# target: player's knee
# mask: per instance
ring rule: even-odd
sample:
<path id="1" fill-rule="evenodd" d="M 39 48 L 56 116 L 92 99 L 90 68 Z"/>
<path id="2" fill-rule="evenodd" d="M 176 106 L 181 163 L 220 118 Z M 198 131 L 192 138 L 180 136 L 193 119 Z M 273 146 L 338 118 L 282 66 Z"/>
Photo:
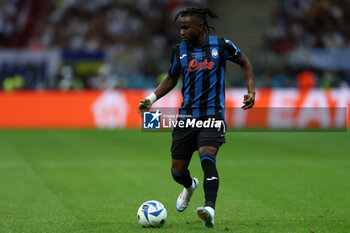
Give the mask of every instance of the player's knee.
<path id="1" fill-rule="evenodd" d="M 216 166 L 216 161 L 215 157 L 208 153 L 203 153 L 200 158 L 202 168 L 204 173 L 205 180 L 209 181 L 212 183 L 218 182 L 219 178 Z"/>
<path id="2" fill-rule="evenodd" d="M 215 164 L 216 164 L 216 157 L 209 153 L 202 153 L 200 156 L 200 161 L 202 165 L 208 162 Z"/>
<path id="3" fill-rule="evenodd" d="M 173 158 L 172 163 L 172 169 L 171 167 L 172 172 L 176 173 L 177 174 L 185 173 L 186 169 L 187 171 L 188 161 L 182 160 L 174 160 Z"/>
<path id="4" fill-rule="evenodd" d="M 171 173 L 174 180 L 178 183 L 182 184 L 185 176 L 187 175 L 188 171 L 189 170 L 187 170 L 183 172 L 179 172 L 175 171 L 172 169 L 171 168 Z"/>
<path id="5" fill-rule="evenodd" d="M 209 154 L 215 157 L 216 157 L 217 151 L 218 153 L 218 148 L 210 146 L 202 146 L 204 147 L 200 147 L 198 150 L 200 156 L 202 156 L 204 154 Z"/>
<path id="6" fill-rule="evenodd" d="M 174 165 L 173 163 L 171 170 L 172 174 L 179 174 L 184 173 L 185 169 L 184 169 L 180 166 Z"/>

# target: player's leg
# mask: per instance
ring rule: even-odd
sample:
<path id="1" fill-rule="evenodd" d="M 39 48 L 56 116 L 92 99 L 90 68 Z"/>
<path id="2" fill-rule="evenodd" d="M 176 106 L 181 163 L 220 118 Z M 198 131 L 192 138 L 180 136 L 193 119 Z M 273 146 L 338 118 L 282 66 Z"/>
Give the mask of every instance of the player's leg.
<path id="1" fill-rule="evenodd" d="M 210 146 L 204 146 L 199 148 L 199 152 L 201 164 L 204 175 L 203 185 L 205 196 L 205 207 L 197 207 L 197 214 L 204 222 L 205 226 L 210 228 L 214 226 L 215 206 L 219 184 L 219 178 L 216 166 L 216 156 L 218 148 Z"/>
<path id="2" fill-rule="evenodd" d="M 192 195 L 198 184 L 198 180 L 196 178 L 192 178 L 188 169 L 189 164 L 193 153 L 195 151 L 196 143 L 193 138 L 193 132 L 189 129 L 179 129 L 175 128 L 173 131 L 172 138 L 173 138 L 171 151 L 172 157 L 172 167 L 171 172 L 174 180 L 178 183 L 184 186 L 184 188 L 178 197 L 176 205 L 177 211 L 181 212 L 185 210 L 189 204 L 190 199 Z"/>
<path id="3" fill-rule="evenodd" d="M 174 159 L 173 157 L 172 162 L 172 167 L 171 172 L 174 180 L 178 183 L 182 185 L 186 188 L 190 188 L 192 184 L 192 179 L 189 172 L 188 167 L 189 164 L 191 159 Z"/>
<path id="4" fill-rule="evenodd" d="M 225 127 L 218 128 L 205 128 L 201 130 L 198 136 L 198 150 L 200 158 L 202 168 L 204 175 L 203 185 L 205 196 L 205 203 L 204 207 L 197 207 L 197 215 L 203 220 L 206 227 L 213 227 L 214 225 L 215 205 L 218 191 L 219 183 L 219 179 L 218 172 L 216 166 L 216 159 L 217 153 L 220 147 L 225 141 Z M 224 121 L 221 122 L 226 126 Z"/>
<path id="5" fill-rule="evenodd" d="M 211 146 L 204 146 L 198 149 L 200 158 L 202 169 L 204 173 L 203 188 L 204 188 L 205 198 L 205 206 L 207 206 L 211 207 L 215 210 L 215 204 L 218 190 L 219 186 L 219 179 L 218 172 L 216 166 L 216 155 L 219 149 Z"/>
<path id="6" fill-rule="evenodd" d="M 178 197 L 176 205 L 176 209 L 180 212 L 184 211 L 188 206 L 192 195 L 198 184 L 199 183 L 197 178 L 192 178 L 188 169 L 188 166 L 190 162 L 190 159 L 174 159 L 173 157 L 172 162 L 172 168 L 171 172 L 174 180 L 178 183 L 184 186 L 184 188 Z"/>

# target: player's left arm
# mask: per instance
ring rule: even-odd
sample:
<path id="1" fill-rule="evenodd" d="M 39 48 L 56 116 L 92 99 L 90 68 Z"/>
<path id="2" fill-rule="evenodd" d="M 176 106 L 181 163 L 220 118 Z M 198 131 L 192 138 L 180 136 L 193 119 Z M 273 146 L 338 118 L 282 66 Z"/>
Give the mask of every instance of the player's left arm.
<path id="1" fill-rule="evenodd" d="M 242 53 L 240 58 L 237 63 L 241 66 L 247 85 L 248 90 L 248 94 L 246 95 L 244 95 L 244 99 L 243 104 L 244 104 L 241 108 L 245 110 L 252 108 L 255 102 L 255 93 L 254 74 L 253 69 L 249 59 L 248 58 L 244 53 Z"/>

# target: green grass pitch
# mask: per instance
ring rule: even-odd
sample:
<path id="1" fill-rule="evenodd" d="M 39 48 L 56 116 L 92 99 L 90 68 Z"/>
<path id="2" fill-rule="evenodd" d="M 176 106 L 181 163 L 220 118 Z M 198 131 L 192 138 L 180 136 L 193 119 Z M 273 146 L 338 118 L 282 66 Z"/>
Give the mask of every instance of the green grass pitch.
<path id="1" fill-rule="evenodd" d="M 73 232 L 121 232 L 125 233 L 146 232 L 189 233 L 193 232 L 278 233 L 350 233 L 350 132 L 328 133 L 280 133 L 227 133 L 227 142 L 219 151 L 217 162 L 220 178 L 220 184 L 216 210 L 215 226 L 214 230 L 206 230 L 195 214 L 196 207 L 203 204 L 204 197 L 202 187 L 203 175 L 197 154 L 194 155 L 190 168 L 192 175 L 199 178 L 201 184 L 192 197 L 191 204 L 185 212 L 177 213 L 175 206 L 176 199 L 182 188 L 173 181 L 170 172 L 170 154 L 171 136 L 169 132 L 149 133 L 132 130 L 128 131 L 70 130 L 0 130 L 0 232 L 56 233 Z M 160 201 L 166 206 L 168 213 L 167 223 L 160 229 L 143 229 L 137 222 L 137 209 L 143 202 L 151 199 Z"/>

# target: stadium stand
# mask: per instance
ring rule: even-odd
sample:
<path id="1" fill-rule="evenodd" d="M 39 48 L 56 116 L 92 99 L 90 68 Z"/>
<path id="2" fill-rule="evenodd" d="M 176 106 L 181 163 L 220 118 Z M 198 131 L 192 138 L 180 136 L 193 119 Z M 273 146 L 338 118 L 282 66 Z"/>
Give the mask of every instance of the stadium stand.
<path id="1" fill-rule="evenodd" d="M 163 72 L 168 70 L 171 45 L 179 41 L 176 28 L 171 21 L 178 10 L 188 6 L 211 5 L 220 16 L 220 20 L 213 23 L 219 36 L 225 35 L 231 39 L 251 58 L 254 67 L 258 87 L 295 87 L 299 85 L 298 76 L 305 71 L 313 73 L 315 86 L 328 88 L 349 85 L 350 81 L 350 66 L 347 61 L 350 57 L 350 2 L 342 0 L 333 1 L 327 0 L 283 0 L 278 2 L 273 0 L 262 1 L 254 0 L 239 2 L 219 0 L 215 1 L 205 0 L 148 0 L 126 1 L 102 0 L 98 1 L 88 0 L 2 0 L 0 4 L 0 85 L 2 89 L 75 89 L 88 88 L 99 89 L 125 87 L 130 88 L 144 88 L 156 86 Z M 244 86 L 244 80 L 238 67 L 229 66 L 227 78 L 227 86 Z"/>
<path id="2" fill-rule="evenodd" d="M 338 87 L 342 85 L 349 85 L 350 81 L 349 74 L 350 69 L 349 65 L 345 65 L 341 60 L 350 58 L 350 50 L 348 49 L 350 45 L 350 2 L 341 0 L 332 1 L 328 0 L 285 0 L 280 3 L 272 17 L 272 22 L 266 31 L 266 49 L 276 54 L 276 57 L 280 57 L 289 63 L 289 73 L 283 74 L 279 81 L 283 85 L 288 78 L 288 74 L 292 76 L 289 80 L 295 77 L 299 78 L 305 68 L 314 73 L 315 77 L 315 85 L 326 88 L 333 87 Z"/>
<path id="3" fill-rule="evenodd" d="M 171 0 L 167 1 L 155 0 L 121 1 L 105 0 L 98 1 L 88 0 L 68 0 L 58 1 L 40 0 L 26 1 L 18 0 L 14 1 L 6 0 L 2 3 L 0 18 L 0 47 L 4 49 L 15 48 L 23 48 L 38 52 L 42 52 L 56 48 L 63 51 L 61 69 L 57 73 L 56 77 L 50 77 L 48 82 L 28 86 L 27 76 L 20 74 L 25 80 L 25 87 L 30 89 L 41 88 L 103 88 L 107 86 L 114 87 L 145 87 L 155 85 L 155 77 L 168 68 L 171 45 L 175 43 L 178 39 L 176 31 L 171 28 L 173 17 L 178 10 L 191 5 L 204 5 L 206 0 Z M 16 70 L 26 70 L 27 64 L 10 64 L 3 62 L 0 82 L 9 77 L 15 76 L 13 67 L 17 67 Z M 81 64 L 80 60 L 93 60 L 95 69 L 91 70 L 86 69 L 87 63 Z M 104 81 L 107 74 L 111 80 L 106 83 Z M 39 67 L 44 64 L 40 63 L 33 66 Z"/>

